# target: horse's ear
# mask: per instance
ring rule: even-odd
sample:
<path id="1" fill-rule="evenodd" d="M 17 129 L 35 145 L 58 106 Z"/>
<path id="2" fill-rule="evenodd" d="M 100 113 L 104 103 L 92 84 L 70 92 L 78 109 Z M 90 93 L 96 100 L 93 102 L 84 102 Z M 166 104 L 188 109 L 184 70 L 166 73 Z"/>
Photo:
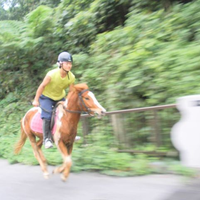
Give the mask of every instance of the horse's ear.
<path id="1" fill-rule="evenodd" d="M 88 89 L 88 87 L 86 83 L 80 83 L 82 84 L 78 84 L 74 85 L 74 88 L 79 92 L 83 90 Z"/>

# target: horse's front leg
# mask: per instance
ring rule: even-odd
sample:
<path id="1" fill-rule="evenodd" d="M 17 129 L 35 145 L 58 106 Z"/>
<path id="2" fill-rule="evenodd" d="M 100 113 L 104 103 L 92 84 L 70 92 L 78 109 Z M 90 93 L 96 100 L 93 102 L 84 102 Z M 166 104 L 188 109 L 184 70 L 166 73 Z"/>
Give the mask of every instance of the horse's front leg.
<path id="1" fill-rule="evenodd" d="M 67 181 L 66 180 L 69 174 L 72 163 L 71 159 L 71 155 L 73 144 L 69 145 L 68 148 L 66 146 L 63 141 L 60 140 L 57 145 L 57 146 L 60 151 L 62 155 L 63 160 L 63 164 L 59 167 L 58 167 L 52 172 L 56 173 L 60 173 L 64 172 L 63 173 L 62 177 L 61 177 L 63 181 Z"/>
<path id="2" fill-rule="evenodd" d="M 63 172 L 63 173 L 62 177 L 61 177 L 63 181 L 67 181 L 66 180 L 70 172 L 71 166 L 72 166 L 71 155 L 73 147 L 73 144 L 71 144 L 67 146 L 69 156 L 64 158 L 64 162 L 67 163 L 67 164 Z"/>

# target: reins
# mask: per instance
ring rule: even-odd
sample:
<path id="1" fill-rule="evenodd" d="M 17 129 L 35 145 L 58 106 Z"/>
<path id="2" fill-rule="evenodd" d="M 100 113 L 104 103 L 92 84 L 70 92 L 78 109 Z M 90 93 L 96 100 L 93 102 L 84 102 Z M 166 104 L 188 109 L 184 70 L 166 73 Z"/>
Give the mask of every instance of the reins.
<path id="1" fill-rule="evenodd" d="M 81 110 L 79 111 L 68 110 L 63 104 L 60 103 L 62 102 L 58 102 L 55 106 L 52 111 L 51 111 L 44 109 L 40 104 L 40 108 L 46 112 L 48 113 L 52 113 L 51 118 L 51 122 L 50 126 L 52 130 L 54 124 L 56 112 L 57 107 L 61 104 L 64 110 L 70 113 L 73 113 L 80 114 L 86 111 L 83 110 L 84 106 L 85 108 L 87 113 L 90 115 L 91 111 L 91 109 L 87 107 L 84 101 L 83 102 L 82 94 L 87 91 L 88 91 L 90 90 L 86 89 L 82 91 L 78 94 L 79 100 L 79 104 L 81 108 Z"/>
<path id="2" fill-rule="evenodd" d="M 79 104 L 81 108 L 81 110 L 79 111 L 68 110 L 64 105 L 62 105 L 64 110 L 70 113 L 75 113 L 80 114 L 86 111 L 82 110 L 85 108 L 87 113 L 90 115 L 91 111 L 91 109 L 87 107 L 84 101 L 83 102 L 82 94 L 87 91 L 89 91 L 89 89 L 86 89 L 84 90 L 78 93 L 80 94 L 78 94 L 79 100 Z M 48 113 L 53 113 L 54 115 L 55 111 L 55 110 L 58 106 L 59 105 L 61 104 L 59 103 L 57 104 L 56 105 L 52 111 L 47 110 L 40 105 L 40 108 L 44 111 Z"/>

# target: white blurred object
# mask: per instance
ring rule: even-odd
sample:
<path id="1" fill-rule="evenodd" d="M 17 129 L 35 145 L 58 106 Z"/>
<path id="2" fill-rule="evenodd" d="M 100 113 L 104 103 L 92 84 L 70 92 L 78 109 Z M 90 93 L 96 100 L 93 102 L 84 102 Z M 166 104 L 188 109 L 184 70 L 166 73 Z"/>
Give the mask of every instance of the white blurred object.
<path id="1" fill-rule="evenodd" d="M 176 148 L 180 153 L 180 158 L 183 165 L 190 167 L 200 168 L 200 95 L 191 95 L 193 96 L 188 96 L 182 97 L 177 99 L 177 107 L 181 114 L 181 118 L 178 123 L 176 123 L 173 127 L 171 132 L 171 136 L 172 142 Z"/>
<path id="2" fill-rule="evenodd" d="M 80 136 L 76 136 L 75 138 L 75 142 L 80 140 L 82 138 Z"/>

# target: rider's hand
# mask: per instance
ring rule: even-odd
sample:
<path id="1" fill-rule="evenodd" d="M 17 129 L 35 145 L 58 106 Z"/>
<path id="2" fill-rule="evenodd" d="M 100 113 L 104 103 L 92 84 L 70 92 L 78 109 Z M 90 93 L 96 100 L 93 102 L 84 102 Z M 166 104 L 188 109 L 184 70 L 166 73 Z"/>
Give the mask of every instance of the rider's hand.
<path id="1" fill-rule="evenodd" d="M 38 107 L 39 105 L 39 101 L 35 100 L 32 102 L 32 104 L 34 107 Z"/>

